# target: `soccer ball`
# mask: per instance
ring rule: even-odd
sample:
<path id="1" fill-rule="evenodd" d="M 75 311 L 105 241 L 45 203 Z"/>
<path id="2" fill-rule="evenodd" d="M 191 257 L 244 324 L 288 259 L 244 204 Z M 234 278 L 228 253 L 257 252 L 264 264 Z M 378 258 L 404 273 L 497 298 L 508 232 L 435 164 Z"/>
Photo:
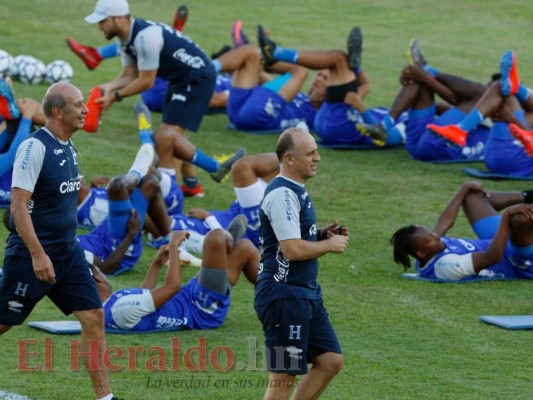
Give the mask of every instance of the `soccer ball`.
<path id="1" fill-rule="evenodd" d="M 63 60 L 56 60 L 49 63 L 46 67 L 46 80 L 51 84 L 59 82 L 70 82 L 73 76 L 73 69 L 69 63 Z"/>
<path id="2" fill-rule="evenodd" d="M 40 84 L 44 79 L 46 75 L 46 67 L 43 62 L 31 56 L 27 56 L 27 57 L 23 59 L 18 67 L 18 78 L 22 83 L 31 84 Z"/>
<path id="3" fill-rule="evenodd" d="M 10 67 L 9 75 L 14 79 L 18 79 L 19 71 L 19 67 L 26 58 L 30 57 L 32 56 L 26 55 L 19 55 L 15 57 L 14 57 L 13 61 Z"/>
<path id="4" fill-rule="evenodd" d="M 4 78 L 10 74 L 11 65 L 13 64 L 14 60 L 14 59 L 10 54 L 5 51 L 0 49 L 0 78 Z"/>

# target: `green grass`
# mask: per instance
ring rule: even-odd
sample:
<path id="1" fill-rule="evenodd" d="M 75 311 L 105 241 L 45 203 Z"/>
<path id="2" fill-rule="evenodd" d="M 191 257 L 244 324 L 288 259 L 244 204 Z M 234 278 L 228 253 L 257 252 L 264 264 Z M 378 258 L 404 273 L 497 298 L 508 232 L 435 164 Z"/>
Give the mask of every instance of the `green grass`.
<path id="1" fill-rule="evenodd" d="M 400 279 L 401 268 L 393 264 L 388 239 L 395 230 L 406 223 L 433 225 L 439 213 L 457 187 L 468 179 L 457 165 L 436 165 L 412 161 L 404 149 L 377 151 L 344 151 L 322 150 L 318 174 L 307 186 L 316 204 L 320 225 L 337 218 L 350 228 L 350 246 L 343 255 L 327 255 L 321 259 L 319 280 L 323 288 L 325 301 L 344 351 L 346 365 L 322 397 L 328 399 L 528 399 L 533 392 L 530 332 L 510 332 L 480 323 L 480 314 L 532 314 L 530 282 L 491 282 L 462 285 L 436 285 Z M 493 0 L 447 1 L 385 0 L 229 1 L 189 1 L 190 17 L 185 29 L 209 54 L 230 41 L 231 22 L 240 17 L 250 38 L 258 21 L 269 27 L 274 39 L 288 47 L 311 49 L 345 48 L 346 35 L 355 24 L 362 27 L 364 38 L 363 64 L 374 84 L 367 102 L 370 106 L 390 105 L 399 87 L 397 76 L 406 61 L 405 52 L 410 39 L 418 36 L 425 57 L 436 67 L 483 82 L 499 68 L 500 55 L 509 48 L 516 50 L 522 81 L 532 83 L 531 16 L 529 0 L 505 2 Z M 266 376 L 258 350 L 262 348 L 263 332 L 253 309 L 253 288 L 243 281 L 233 290 L 231 311 L 224 326 L 217 330 L 141 335 L 108 335 L 108 345 L 126 348 L 159 346 L 170 353 L 170 339 L 177 336 L 181 344 L 182 371 L 150 371 L 145 363 L 155 355 L 139 355 L 136 371 L 126 370 L 127 360 L 114 360 L 123 370 L 109 374 L 114 393 L 124 399 L 254 399 L 262 397 Z M 47 63 L 57 58 L 69 61 L 75 67 L 74 83 L 86 93 L 95 84 L 109 80 L 119 73 L 119 60 L 110 60 L 91 73 L 66 47 L 63 39 L 68 36 L 93 45 L 105 43 L 99 31 L 82 20 L 94 7 L 93 1 L 69 0 L 35 0 L 23 6 L 14 0 L 2 5 L 1 47 L 14 55 L 31 54 Z M 1 338 L 0 390 L 21 393 L 37 399 L 94 398 L 86 371 L 70 371 L 70 344 L 78 336 L 51 336 L 22 325 Z M 85 176 L 120 174 L 128 168 L 139 145 L 131 106 L 137 99 L 129 98 L 113 107 L 104 117 L 101 129 L 97 134 L 76 133 L 75 143 L 82 153 L 82 166 Z M 274 150 L 276 136 L 252 136 L 226 130 L 227 116 L 206 116 L 199 133 L 189 135 L 194 143 L 211 154 L 227 153 L 245 144 L 250 154 Z M 210 366 L 206 372 L 190 372 L 183 366 L 185 352 L 198 344 L 199 337 L 207 340 L 208 354 L 218 346 L 228 346 L 237 361 L 232 369 L 223 373 Z M 46 337 L 53 337 L 53 371 L 19 371 L 19 340 L 36 339 L 42 344 Z M 231 181 L 216 185 L 204 172 L 198 171 L 208 197 L 187 201 L 186 207 L 226 208 L 233 198 Z M 168 22 L 178 3 L 160 0 L 130 1 L 133 15 Z M 112 280 L 115 288 L 139 285 L 154 251 L 146 247 L 140 264 L 130 273 Z M 28 320 L 58 320 L 63 316 L 47 299 L 38 305 Z M 17 95 L 41 99 L 47 87 L 16 84 Z M 485 182 L 493 190 L 519 190 L 527 188 L 527 182 Z M 471 229 L 462 217 L 451 233 L 471 236 Z M 37 358 L 29 358 L 29 365 L 43 364 L 42 346 Z M 195 274 L 192 269 L 184 269 L 184 280 Z M 1 227 L 0 239 L 5 241 L 6 231 Z"/>

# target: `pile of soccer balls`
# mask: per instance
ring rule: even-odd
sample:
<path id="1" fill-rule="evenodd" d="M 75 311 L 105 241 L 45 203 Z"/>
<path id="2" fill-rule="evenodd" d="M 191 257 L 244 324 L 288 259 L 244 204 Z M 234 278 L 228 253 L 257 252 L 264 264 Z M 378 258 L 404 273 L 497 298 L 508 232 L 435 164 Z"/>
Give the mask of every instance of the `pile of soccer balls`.
<path id="1" fill-rule="evenodd" d="M 59 82 L 70 82 L 73 76 L 73 70 L 70 64 L 63 60 L 56 60 L 46 65 L 41 61 L 29 55 L 19 55 L 15 57 L 11 56 L 8 52 L 0 49 L 0 78 L 8 76 L 23 83 L 36 85 L 45 81 L 51 84 Z"/>

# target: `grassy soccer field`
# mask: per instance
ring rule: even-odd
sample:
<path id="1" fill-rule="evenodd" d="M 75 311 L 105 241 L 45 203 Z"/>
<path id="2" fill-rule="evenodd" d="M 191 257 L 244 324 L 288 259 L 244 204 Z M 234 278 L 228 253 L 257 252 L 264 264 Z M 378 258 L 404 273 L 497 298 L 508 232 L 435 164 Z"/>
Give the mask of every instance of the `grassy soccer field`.
<path id="1" fill-rule="evenodd" d="M 408 222 L 432 226 L 443 207 L 460 184 L 468 180 L 460 165 L 437 165 L 413 161 L 404 149 L 372 151 L 345 151 L 323 150 L 317 176 L 308 183 L 308 189 L 316 204 L 319 226 L 337 218 L 350 228 L 350 246 L 343 255 L 327 255 L 321 259 L 319 277 L 326 303 L 344 351 L 346 365 L 322 397 L 326 399 L 530 399 L 532 391 L 531 331 L 511 332 L 480 323 L 479 315 L 532 314 L 531 282 L 490 282 L 461 285 L 443 285 L 408 281 L 400 278 L 401 268 L 393 264 L 389 239 L 394 231 Z M 345 48 L 346 36 L 354 25 L 361 26 L 364 37 L 363 66 L 373 81 L 373 90 L 366 102 L 371 106 L 390 106 L 398 89 L 398 73 L 406 62 L 405 53 L 411 37 L 418 37 L 426 59 L 437 68 L 483 82 L 499 69 L 500 56 L 509 48 L 517 52 L 521 81 L 533 85 L 532 14 L 530 0 L 453 0 L 443 1 L 417 0 L 310 0 L 232 1 L 189 1 L 189 19 L 184 30 L 209 54 L 230 42 L 230 29 L 234 19 L 241 18 L 247 35 L 255 42 L 255 26 L 260 22 L 270 30 L 273 38 L 287 47 L 303 49 Z M 243 280 L 232 292 L 232 306 L 224 326 L 217 330 L 137 335 L 108 335 L 108 345 L 116 346 L 110 362 L 117 370 L 109 373 L 114 395 L 127 399 L 259 399 L 264 391 L 267 377 L 261 354 L 264 334 L 253 310 L 253 288 Z M 24 325 L 11 330 L 0 339 L 0 393 L 16 393 L 35 399 L 89 399 L 94 397 L 87 373 L 81 365 L 76 371 L 76 358 L 72 347 L 79 336 L 53 336 L 27 327 L 27 321 L 58 320 L 65 317 L 46 299 L 39 304 Z M 14 55 L 29 54 L 46 62 L 65 58 L 75 69 L 73 82 L 86 94 L 93 85 L 113 78 L 120 70 L 119 59 L 108 60 L 91 72 L 69 50 L 64 40 L 68 36 L 95 46 L 106 43 L 101 33 L 82 19 L 94 9 L 93 0 L 36 0 L 22 2 L 2 2 L 1 48 Z M 139 145 L 133 111 L 134 97 L 114 105 L 104 116 L 100 131 L 92 136 L 80 130 L 73 139 L 81 153 L 81 166 L 84 176 L 121 174 L 128 169 Z M 200 132 L 189 135 L 194 144 L 212 154 L 223 154 L 245 145 L 250 154 L 274 150 L 276 136 L 254 136 L 226 130 L 226 115 L 205 116 Z M 187 200 L 186 208 L 225 209 L 234 197 L 230 180 L 216 185 L 203 171 L 197 172 L 206 192 L 206 198 Z M 169 22 L 179 2 L 130 0 L 133 16 Z M 140 263 L 129 273 L 111 280 L 114 288 L 138 286 L 155 251 L 146 247 Z M 530 182 L 486 182 L 485 187 L 496 190 L 519 190 L 530 188 Z M 47 87 L 15 84 L 16 94 L 41 99 Z M 457 236 L 472 236 L 468 223 L 461 216 L 450 234 Z M 184 280 L 196 274 L 193 268 L 183 269 Z M 0 239 L 4 242 L 8 232 L 0 227 Z M 207 356 L 204 367 L 200 350 L 205 348 Z M 154 115 L 155 126 L 161 116 Z"/>

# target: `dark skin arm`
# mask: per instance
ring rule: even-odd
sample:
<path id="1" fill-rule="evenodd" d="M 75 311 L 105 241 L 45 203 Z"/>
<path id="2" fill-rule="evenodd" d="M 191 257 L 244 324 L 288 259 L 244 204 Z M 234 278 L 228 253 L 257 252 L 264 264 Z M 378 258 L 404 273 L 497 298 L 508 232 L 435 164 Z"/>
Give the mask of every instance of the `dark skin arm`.
<path id="1" fill-rule="evenodd" d="M 480 184 L 476 182 L 469 182 L 462 185 L 461 188 L 457 191 L 441 214 L 433 230 L 437 235 L 443 236 L 453 227 L 462 204 L 467 194 L 471 192 L 481 192 L 486 193 Z"/>
<path id="2" fill-rule="evenodd" d="M 502 218 L 498 230 L 486 252 L 477 252 L 472 254 L 473 265 L 476 272 L 478 272 L 502 260 L 510 230 L 510 218 L 514 215 L 521 214 L 530 219 L 533 219 L 533 206 L 528 204 L 519 204 L 506 208 L 502 215 Z"/>
<path id="3" fill-rule="evenodd" d="M 120 264 L 129 246 L 136 236 L 141 227 L 141 222 L 137 211 L 132 210 L 128 222 L 127 231 L 126 235 L 118 247 L 103 261 L 99 261 L 96 257 L 93 262 L 104 274 L 112 274 Z"/>
<path id="4" fill-rule="evenodd" d="M 163 246 L 157 254 L 149 269 L 140 288 L 147 288 L 151 289 L 151 294 L 153 298 L 156 310 L 170 299 L 181 289 L 181 268 L 179 254 L 179 246 L 190 234 L 186 231 L 173 231 L 171 237 L 170 242 L 168 246 Z M 157 279 L 162 266 L 169 260 L 169 264 L 164 283 L 156 288 Z"/>
<path id="5" fill-rule="evenodd" d="M 461 100 L 456 96 L 454 92 L 434 78 L 429 72 L 425 71 L 421 68 L 409 65 L 403 69 L 400 79 L 401 84 L 404 85 L 414 82 L 421 83 L 425 85 L 447 102 L 453 105 L 457 105 Z"/>

